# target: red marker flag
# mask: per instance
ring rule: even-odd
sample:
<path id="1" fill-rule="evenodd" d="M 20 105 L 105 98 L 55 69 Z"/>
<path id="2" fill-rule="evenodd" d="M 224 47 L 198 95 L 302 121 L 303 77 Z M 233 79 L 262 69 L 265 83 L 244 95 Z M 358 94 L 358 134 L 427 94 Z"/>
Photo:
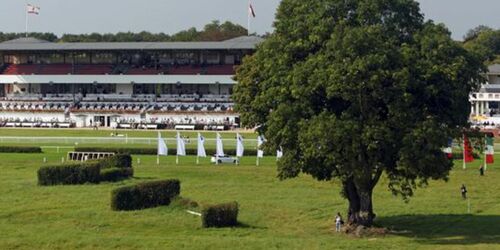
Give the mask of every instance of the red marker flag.
<path id="1" fill-rule="evenodd" d="M 464 149 L 463 147 L 464 153 L 464 161 L 465 163 L 469 163 L 474 161 L 473 152 L 473 150 L 470 142 L 468 138 L 464 134 Z"/>

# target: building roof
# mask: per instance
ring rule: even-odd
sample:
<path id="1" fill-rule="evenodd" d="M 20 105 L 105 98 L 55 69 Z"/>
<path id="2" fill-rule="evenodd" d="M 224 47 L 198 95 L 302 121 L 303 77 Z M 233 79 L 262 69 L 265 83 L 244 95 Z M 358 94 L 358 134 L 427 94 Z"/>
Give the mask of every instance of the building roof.
<path id="1" fill-rule="evenodd" d="M 224 41 L 216 42 L 103 42 L 81 43 L 55 43 L 33 38 L 20 38 L 0 43 L 0 51 L 58 51 L 65 50 L 69 51 L 88 50 L 228 50 L 237 49 L 235 50 L 248 49 L 253 50 L 263 39 L 259 37 L 251 36 L 244 36 Z"/>
<path id="2" fill-rule="evenodd" d="M 36 84 L 236 84 L 236 82 L 231 75 L 0 75 L 0 84 L 29 84 L 27 83 Z"/>
<path id="3" fill-rule="evenodd" d="M 488 73 L 491 74 L 500 74 L 500 64 L 493 64 L 495 65 L 490 65 L 488 68 Z"/>

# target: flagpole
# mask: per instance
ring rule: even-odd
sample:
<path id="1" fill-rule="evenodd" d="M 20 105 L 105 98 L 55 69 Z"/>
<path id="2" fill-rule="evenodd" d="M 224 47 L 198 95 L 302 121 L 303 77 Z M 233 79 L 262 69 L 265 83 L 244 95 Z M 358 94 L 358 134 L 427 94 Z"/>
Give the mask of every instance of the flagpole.
<path id="1" fill-rule="evenodd" d="M 485 143 L 486 147 L 485 149 L 487 150 L 484 150 L 484 170 L 488 169 L 487 168 L 487 159 L 488 147 L 488 143 L 487 136 L 485 133 Z"/>
<path id="2" fill-rule="evenodd" d="M 465 144 L 465 135 L 463 135 L 463 149 L 462 147 L 463 151 L 463 168 L 465 171 L 466 167 L 465 156 L 466 152 L 464 151 L 466 151 Z"/>
<path id="3" fill-rule="evenodd" d="M 250 9 L 250 4 L 251 4 L 250 0 L 248 0 L 247 11 L 247 36 L 251 35 L 250 34 L 250 12 L 248 11 L 250 11 L 249 7 Z"/>
<path id="4" fill-rule="evenodd" d="M 28 5 L 26 1 L 25 3 L 25 36 L 27 39 L 28 35 L 28 14 L 27 7 Z"/>

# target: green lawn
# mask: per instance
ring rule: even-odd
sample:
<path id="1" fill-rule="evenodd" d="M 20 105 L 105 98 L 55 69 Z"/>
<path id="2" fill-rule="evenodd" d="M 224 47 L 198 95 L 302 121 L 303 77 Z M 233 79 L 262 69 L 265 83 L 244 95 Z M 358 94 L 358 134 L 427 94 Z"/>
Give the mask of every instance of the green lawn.
<path id="1" fill-rule="evenodd" d="M 36 170 L 43 165 L 42 160 L 46 156 L 49 165 L 59 163 L 65 152 L 56 153 L 55 149 L 45 149 L 44 154 L 0 154 L 0 245 L 0 249 L 72 249 L 76 248 L 97 249 L 237 249 L 364 249 L 500 249 L 500 156 L 497 164 L 489 167 L 486 176 L 480 177 L 477 170 L 480 161 L 470 164 L 467 170 L 461 170 L 461 162 L 455 162 L 459 167 L 451 173 L 449 182 L 433 181 L 428 188 L 417 190 L 414 198 L 408 203 L 404 203 L 400 198 L 391 196 L 385 179 L 381 180 L 374 194 L 375 211 L 378 215 L 375 223 L 396 230 L 397 234 L 359 239 L 332 232 L 334 214 L 339 211 L 345 216 L 346 202 L 339 195 L 339 186 L 337 182 L 318 182 L 307 176 L 285 181 L 278 181 L 274 157 L 265 158 L 260 167 L 255 167 L 255 157 L 244 157 L 240 166 L 213 166 L 205 158 L 198 167 L 194 157 L 181 157 L 179 166 L 174 165 L 175 157 L 162 158 L 161 166 L 156 166 L 156 156 L 134 156 L 135 178 L 123 182 L 92 185 L 41 187 L 37 185 Z M 203 203 L 215 203 L 235 200 L 239 202 L 241 227 L 229 229 L 202 229 L 199 217 L 188 214 L 181 207 L 163 207 L 131 212 L 115 212 L 110 210 L 110 193 L 112 189 L 129 184 L 165 178 L 177 178 L 181 180 L 181 196 Z M 462 183 L 466 184 L 469 190 L 471 213 L 467 213 L 467 202 L 461 199 L 459 189 Z M 142 164 L 136 164 L 139 157 Z"/>
<path id="2" fill-rule="evenodd" d="M 389 194 L 382 181 L 375 195 L 375 208 L 378 214 L 377 223 L 400 230 L 409 230 L 405 235 L 363 239 L 355 239 L 331 232 L 332 216 L 337 211 L 345 212 L 345 202 L 338 196 L 339 188 L 335 183 L 319 183 L 306 176 L 282 182 L 275 178 L 274 160 L 269 157 L 261 167 L 253 167 L 255 158 L 245 158 L 239 167 L 230 166 L 218 167 L 205 164 L 195 167 L 194 158 L 181 158 L 181 166 L 173 166 L 174 158 L 162 159 L 162 166 L 155 166 L 155 157 L 141 157 L 141 165 L 136 165 L 136 178 L 129 181 L 111 184 L 71 186 L 41 187 L 36 185 L 36 169 L 41 165 L 42 157 L 48 157 L 49 163 L 56 163 L 62 155 L 55 153 L 39 155 L 2 154 L 0 186 L 3 193 L 0 199 L 0 248 L 125 248 L 247 248 L 251 249 L 278 248 L 312 249 L 342 247 L 373 247 L 377 248 L 406 246 L 410 248 L 428 247 L 454 249 L 458 247 L 492 248 L 500 247 L 500 200 L 498 179 L 500 171 L 494 169 L 487 172 L 487 176 L 480 178 L 474 169 L 453 171 L 449 183 L 433 182 L 429 188 L 417 191 L 415 198 L 407 204 Z M 236 200 L 241 204 L 240 222 L 245 226 L 235 229 L 201 229 L 199 219 L 178 208 L 164 207 L 133 212 L 114 212 L 109 209 L 109 194 L 112 189 L 122 185 L 161 178 L 179 178 L 182 182 L 182 196 L 206 203 L 212 203 Z M 467 203 L 461 200 L 458 189 L 462 182 L 468 185 L 471 198 L 472 215 L 467 215 Z"/>

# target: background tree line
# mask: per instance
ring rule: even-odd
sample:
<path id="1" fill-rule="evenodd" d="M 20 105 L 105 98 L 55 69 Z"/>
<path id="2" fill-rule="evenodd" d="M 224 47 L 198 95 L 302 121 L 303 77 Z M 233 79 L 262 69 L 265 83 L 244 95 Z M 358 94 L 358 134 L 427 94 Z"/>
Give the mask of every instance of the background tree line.
<path id="1" fill-rule="evenodd" d="M 186 30 L 183 30 L 172 35 L 162 33 L 154 33 L 143 31 L 138 33 L 130 32 L 107 33 L 103 34 L 98 33 L 82 34 L 64 34 L 60 37 L 53 33 L 29 33 L 28 36 L 52 42 L 161 42 L 184 41 L 221 41 L 245 35 L 247 34 L 246 28 L 228 21 L 221 23 L 217 20 L 215 20 L 204 26 L 203 30 L 198 30 L 193 27 Z M 0 32 L 0 42 L 6 41 L 22 37 L 25 37 L 25 33 L 6 33 Z"/>
<path id="2" fill-rule="evenodd" d="M 468 31 L 468 32 L 464 37 L 464 47 L 470 51 L 477 53 L 487 64 L 491 64 L 500 63 L 500 29 L 496 30 L 486 26 L 481 25 Z"/>

